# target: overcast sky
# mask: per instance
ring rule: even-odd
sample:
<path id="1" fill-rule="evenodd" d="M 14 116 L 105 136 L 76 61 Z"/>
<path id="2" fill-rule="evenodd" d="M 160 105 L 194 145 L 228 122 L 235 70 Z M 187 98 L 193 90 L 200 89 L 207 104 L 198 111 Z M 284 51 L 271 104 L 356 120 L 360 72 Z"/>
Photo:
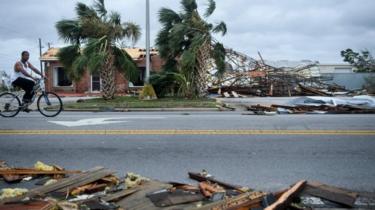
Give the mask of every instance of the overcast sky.
<path id="1" fill-rule="evenodd" d="M 216 36 L 225 46 L 257 58 L 257 52 L 260 51 L 265 59 L 274 60 L 298 60 L 305 59 L 316 60 L 322 63 L 342 63 L 339 51 L 350 47 L 355 50 L 367 49 L 374 53 L 375 45 L 375 0 L 216 0 L 217 9 L 214 15 L 210 17 L 209 21 L 214 23 L 223 20 L 227 24 L 228 32 L 225 37 Z M 21 50 L 27 50 L 31 52 L 31 62 L 38 66 L 39 51 L 38 46 L 38 38 L 42 38 L 44 52 L 47 48 L 48 41 L 55 47 L 64 46 L 64 42 L 58 38 L 54 23 L 64 18 L 71 19 L 76 17 L 74 10 L 77 0 L 1 0 L 0 7 L 0 70 L 11 70 L 15 61 L 19 59 Z M 123 21 L 131 21 L 139 24 L 142 28 L 143 37 L 135 46 L 144 47 L 145 23 L 145 0 L 106 0 L 107 9 L 120 12 Z M 176 10 L 180 9 L 179 0 L 151 0 L 151 43 L 153 44 L 156 35 L 160 27 L 157 16 L 158 10 L 162 7 L 167 7 Z M 207 4 L 205 0 L 197 0 L 202 8 Z M 91 5 L 93 1 L 89 0 L 80 1 Z"/>

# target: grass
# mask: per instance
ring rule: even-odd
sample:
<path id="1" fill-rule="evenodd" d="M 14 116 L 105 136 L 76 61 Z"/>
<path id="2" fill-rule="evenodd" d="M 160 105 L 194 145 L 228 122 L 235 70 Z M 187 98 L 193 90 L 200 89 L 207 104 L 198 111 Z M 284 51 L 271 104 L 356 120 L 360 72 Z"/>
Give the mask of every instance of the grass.
<path id="1" fill-rule="evenodd" d="M 77 109 L 102 109 L 125 108 L 215 108 L 216 102 L 214 99 L 195 99 L 173 98 L 164 98 L 153 100 L 141 100 L 136 97 L 123 96 L 119 96 L 112 100 L 108 101 L 101 98 L 91 99 L 85 100 L 79 103 L 74 103 L 64 104 L 64 108 Z"/>

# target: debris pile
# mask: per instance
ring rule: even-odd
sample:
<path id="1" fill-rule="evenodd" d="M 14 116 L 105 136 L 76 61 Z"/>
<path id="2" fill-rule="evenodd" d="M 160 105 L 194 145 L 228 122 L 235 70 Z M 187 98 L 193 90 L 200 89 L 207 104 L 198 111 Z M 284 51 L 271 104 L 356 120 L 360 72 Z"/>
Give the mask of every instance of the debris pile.
<path id="1" fill-rule="evenodd" d="M 254 96 L 322 96 L 345 95 L 367 94 L 363 90 L 351 91 L 345 89 L 345 87 L 335 84 L 330 84 L 325 81 L 330 79 L 321 76 L 317 67 L 318 62 L 306 61 L 302 61 L 296 64 L 288 64 L 288 62 L 280 64 L 268 62 L 264 61 L 260 53 L 258 52 L 260 59 L 256 60 L 246 55 L 230 49 L 226 49 L 227 71 L 220 77 L 214 68 L 210 70 L 210 76 L 211 80 L 208 85 L 208 92 L 212 94 L 218 94 L 224 97 L 236 97 L 236 95 L 229 94 L 234 92 L 238 94 Z"/>
<path id="2" fill-rule="evenodd" d="M 32 177 L 29 179 L 16 180 L 28 183 L 36 179 L 40 185 L 43 180 L 44 185 L 29 189 L 2 189 L 0 204 L 0 209 L 53 210 L 51 209 L 74 210 L 82 209 L 103 210 L 128 209 L 194 209 L 198 210 L 253 209 L 277 210 L 282 209 L 337 209 L 359 208 L 366 209 L 374 209 L 373 197 L 359 193 L 319 183 L 302 180 L 285 189 L 275 192 L 263 192 L 221 181 L 215 178 L 206 171 L 200 173 L 188 172 L 189 177 L 199 183 L 195 185 L 173 182 L 166 183 L 146 178 L 130 172 L 123 178 L 116 177 L 114 171 L 101 167 L 97 167 L 82 172 L 68 173 L 60 168 L 58 169 L 53 166 L 53 170 L 45 170 L 43 168 L 52 169 L 41 163 L 43 169 L 25 169 L 9 168 L 3 161 L 0 170 L 0 174 L 7 183 L 9 176 L 23 176 Z M 48 183 L 50 179 L 56 180 Z M 12 183 L 17 179 L 12 179 Z"/>
<path id="3" fill-rule="evenodd" d="M 264 115 L 271 114 L 304 114 L 308 113 L 313 114 L 371 114 L 375 113 L 375 99 L 370 96 L 356 96 L 351 98 L 343 99 L 332 97 L 302 97 L 291 100 L 288 105 L 284 105 L 272 104 L 271 106 L 255 105 L 251 105 L 246 107 L 249 112 L 250 110 L 252 114 Z"/>

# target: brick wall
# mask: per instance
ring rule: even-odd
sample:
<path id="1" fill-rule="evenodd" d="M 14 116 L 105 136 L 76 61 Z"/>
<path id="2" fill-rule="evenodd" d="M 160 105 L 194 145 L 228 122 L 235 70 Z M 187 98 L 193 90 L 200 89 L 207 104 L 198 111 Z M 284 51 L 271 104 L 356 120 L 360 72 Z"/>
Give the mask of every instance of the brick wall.
<path id="1" fill-rule="evenodd" d="M 49 64 L 45 66 L 46 71 L 45 73 L 48 79 L 46 85 L 46 90 L 48 91 L 64 93 L 91 94 L 91 74 L 87 71 L 85 72 L 80 81 L 77 82 L 73 81 L 73 87 L 54 87 L 53 83 L 54 77 L 54 73 L 53 69 L 62 65 L 57 61 L 49 61 L 48 60 Z M 115 78 L 116 94 L 125 94 L 128 90 L 128 86 L 129 82 L 125 78 L 123 74 L 118 71 L 115 74 Z M 159 72 L 161 70 L 163 63 L 161 59 L 158 55 L 152 55 L 151 70 Z M 138 67 L 145 67 L 145 59 L 141 59 L 135 61 Z"/>

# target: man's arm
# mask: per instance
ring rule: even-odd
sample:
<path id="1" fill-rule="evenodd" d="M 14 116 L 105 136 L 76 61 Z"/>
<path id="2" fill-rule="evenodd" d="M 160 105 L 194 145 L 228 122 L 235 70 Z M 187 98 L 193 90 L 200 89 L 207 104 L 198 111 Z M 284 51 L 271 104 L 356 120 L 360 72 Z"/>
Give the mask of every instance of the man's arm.
<path id="1" fill-rule="evenodd" d="M 28 64 L 31 70 L 32 70 L 37 74 L 43 77 L 43 76 L 40 71 L 36 68 L 30 63 L 28 61 Z"/>
<path id="2" fill-rule="evenodd" d="M 20 72 L 24 75 L 33 79 L 34 80 L 36 79 L 30 75 L 27 71 L 25 71 L 21 64 L 18 62 L 15 64 L 15 71 Z"/>

